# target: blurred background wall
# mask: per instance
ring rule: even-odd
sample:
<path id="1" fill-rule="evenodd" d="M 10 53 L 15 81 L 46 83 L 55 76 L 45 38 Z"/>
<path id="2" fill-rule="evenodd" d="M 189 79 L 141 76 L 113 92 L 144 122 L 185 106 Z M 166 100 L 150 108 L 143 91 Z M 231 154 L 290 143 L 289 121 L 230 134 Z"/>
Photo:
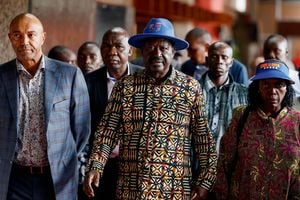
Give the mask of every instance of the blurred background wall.
<path id="1" fill-rule="evenodd" d="M 94 39 L 96 34 L 95 29 L 95 22 L 97 3 L 93 0 L 32 0 L 32 8 L 30 9 L 32 13 L 40 17 L 40 19 L 44 25 L 44 28 L 47 33 L 47 37 L 45 47 L 45 53 L 54 45 L 62 43 L 74 50 L 76 50 L 85 39 Z"/>
<path id="2" fill-rule="evenodd" d="M 1 29 L 0 33 L 0 63 L 2 63 L 11 59 L 14 55 L 13 50 L 9 42 L 8 35 L 8 27 L 10 22 L 14 16 L 18 13 L 24 12 L 28 10 L 28 0 L 1 0 L 0 3 L 0 31 Z"/>
<path id="3" fill-rule="evenodd" d="M 47 34 L 43 51 L 47 54 L 50 48 L 59 44 L 63 44 L 70 48 L 76 52 L 81 43 L 86 40 L 94 40 L 96 33 L 96 21 L 95 23 L 97 4 L 95 0 L 22 0 L 0 0 L 0 26 L 1 30 L 0 37 L 0 64 L 14 58 L 14 53 L 8 39 L 9 25 L 10 21 L 17 15 L 24 12 L 30 12 L 39 17 L 43 24 Z"/>
<path id="4" fill-rule="evenodd" d="M 152 17 L 166 17 L 173 21 L 175 28 L 176 35 L 184 39 L 187 32 L 194 27 L 198 26 L 206 28 L 212 35 L 214 40 L 223 40 L 230 41 L 235 50 L 235 57 L 244 63 L 250 68 L 253 61 L 261 53 L 262 43 L 268 35 L 275 33 L 280 33 L 288 38 L 290 45 L 290 56 L 291 60 L 300 57 L 300 0 L 125 0 L 21 0 L 0 0 L 0 26 L 1 30 L 0 37 L 0 64 L 15 57 L 7 37 L 9 22 L 16 15 L 22 12 L 31 12 L 39 17 L 44 24 L 47 37 L 44 47 L 44 53 L 47 54 L 50 48 L 61 43 L 76 52 L 78 48 L 83 42 L 90 40 L 100 43 L 104 32 L 108 29 L 114 26 L 120 26 L 125 28 L 132 34 L 142 31 L 148 20 Z"/>

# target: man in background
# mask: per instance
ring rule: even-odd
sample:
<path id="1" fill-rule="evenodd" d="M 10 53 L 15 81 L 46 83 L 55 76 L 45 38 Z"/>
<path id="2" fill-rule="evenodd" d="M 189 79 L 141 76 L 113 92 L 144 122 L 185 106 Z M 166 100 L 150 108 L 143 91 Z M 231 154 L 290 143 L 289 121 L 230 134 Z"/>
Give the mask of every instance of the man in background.
<path id="1" fill-rule="evenodd" d="M 283 61 L 283 62 L 288 62 L 288 43 L 287 39 L 283 36 L 278 34 L 275 34 L 268 36 L 264 43 L 263 50 L 263 55 L 264 59 L 275 59 Z M 300 82 L 299 78 L 298 73 L 297 71 L 289 67 L 289 75 L 295 82 L 296 83 L 292 85 L 293 87 L 295 92 L 296 98 L 300 98 Z M 297 101 L 294 102 L 298 103 Z M 287 63 L 287 66 L 289 66 Z"/>
<path id="2" fill-rule="evenodd" d="M 103 59 L 104 65 L 103 67 L 92 72 L 86 75 L 86 79 L 90 96 L 90 100 L 92 119 L 91 128 L 92 126 L 92 133 L 89 145 L 86 149 L 85 155 L 81 155 L 81 161 L 83 161 L 81 171 L 82 178 L 80 179 L 83 181 L 85 170 L 86 160 L 87 158 L 94 139 L 94 134 L 104 113 L 109 98 L 113 87 L 117 81 L 125 76 L 142 70 L 143 69 L 139 66 L 131 64 L 128 60 L 132 53 L 132 49 L 128 43 L 129 35 L 127 31 L 119 27 L 115 27 L 107 31 L 106 31 L 102 39 L 101 47 L 101 54 Z M 118 144 L 113 151 L 104 170 L 104 174 L 101 180 L 99 188 L 96 192 L 95 199 L 109 200 L 113 200 L 115 197 L 118 173 Z M 79 194 L 79 199 L 87 199 L 87 196 L 82 192 Z M 82 191 L 82 186 L 78 189 Z"/>
<path id="3" fill-rule="evenodd" d="M 62 61 L 70 64 L 76 66 L 77 58 L 76 54 L 70 49 L 65 46 L 61 45 L 58 45 L 51 48 L 48 53 L 48 57 L 54 59 Z"/>
<path id="4" fill-rule="evenodd" d="M 100 68 L 102 64 L 102 58 L 100 53 L 100 49 L 97 43 L 89 41 L 85 42 L 79 47 L 77 54 L 77 64 L 84 74 L 87 74 L 92 72 Z"/>
<path id="5" fill-rule="evenodd" d="M 207 57 L 208 46 L 212 43 L 212 39 L 210 33 L 203 29 L 197 27 L 188 32 L 185 39 L 188 41 L 190 45 L 187 51 L 190 58 L 189 60 L 182 64 L 181 71 L 193 77 L 199 81 L 201 77 L 208 69 L 205 58 Z M 236 60 L 234 60 L 229 72 L 232 76 L 234 81 L 241 83 L 247 86 L 248 84 L 248 77 L 247 68 L 243 64 Z"/>
<path id="6" fill-rule="evenodd" d="M 232 116 L 233 109 L 241 105 L 246 105 L 248 101 L 247 100 L 247 88 L 245 85 L 235 82 L 229 72 L 234 60 L 233 55 L 233 48 L 226 43 L 222 42 L 214 42 L 208 49 L 208 55 L 206 61 L 208 67 L 208 71 L 204 73 L 202 77 L 199 81 L 203 89 L 204 96 L 205 100 L 205 106 L 207 113 L 208 118 L 209 126 L 212 131 L 214 138 L 216 141 L 216 147 L 218 153 L 219 151 L 220 141 L 223 135 L 231 120 Z"/>

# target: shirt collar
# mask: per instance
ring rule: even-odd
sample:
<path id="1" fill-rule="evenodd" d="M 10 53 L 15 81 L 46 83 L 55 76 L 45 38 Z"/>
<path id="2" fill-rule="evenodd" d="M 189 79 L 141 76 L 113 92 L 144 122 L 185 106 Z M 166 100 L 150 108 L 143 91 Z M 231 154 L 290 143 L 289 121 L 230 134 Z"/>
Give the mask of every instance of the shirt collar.
<path id="1" fill-rule="evenodd" d="M 108 72 L 108 68 L 107 70 L 107 78 L 108 80 L 116 82 L 118 80 L 109 74 L 111 73 Z M 128 62 L 127 64 L 127 70 L 125 71 L 127 71 L 126 75 L 130 75 L 130 68 Z"/>
<path id="2" fill-rule="evenodd" d="M 215 84 L 213 82 L 208 75 L 208 73 L 206 73 L 204 80 L 204 87 L 208 90 L 215 88 L 217 88 Z M 229 76 L 225 83 L 223 85 L 218 88 L 218 89 L 222 89 L 222 88 L 230 83 L 230 76 Z"/>
<path id="3" fill-rule="evenodd" d="M 18 59 L 16 59 L 17 70 L 20 72 L 21 71 L 25 71 L 27 74 L 28 72 Z M 41 70 L 42 68 L 44 71 L 45 67 L 45 59 L 43 54 L 41 60 L 41 61 L 38 67 L 38 70 L 37 71 Z"/>
<path id="4" fill-rule="evenodd" d="M 176 69 L 171 65 L 170 64 L 170 68 L 168 73 L 166 74 L 168 74 L 165 80 L 161 82 L 165 83 L 168 82 L 173 83 L 175 81 L 176 75 Z M 152 77 L 147 74 L 146 70 L 143 70 L 144 75 L 149 78 L 150 82 L 157 83 L 155 78 Z"/>
<path id="5" fill-rule="evenodd" d="M 270 113 L 266 113 L 260 108 L 258 108 L 258 112 L 257 112 L 260 117 L 265 120 L 272 119 L 274 118 L 270 118 Z M 287 107 L 284 107 L 279 113 L 276 118 L 277 119 L 279 119 L 285 116 L 288 112 L 288 111 Z"/>

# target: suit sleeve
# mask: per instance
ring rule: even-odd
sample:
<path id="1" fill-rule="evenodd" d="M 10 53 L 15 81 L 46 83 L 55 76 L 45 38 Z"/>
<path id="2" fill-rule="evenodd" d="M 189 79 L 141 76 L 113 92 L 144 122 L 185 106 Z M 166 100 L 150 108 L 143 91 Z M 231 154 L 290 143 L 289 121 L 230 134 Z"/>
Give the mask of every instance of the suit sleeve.
<path id="1" fill-rule="evenodd" d="M 111 96 L 105 110 L 105 113 L 102 118 L 95 133 L 95 138 L 94 138 L 92 151 L 89 159 L 87 167 L 87 171 L 91 170 L 95 170 L 99 171 L 101 176 L 103 172 L 105 165 L 113 148 L 118 144 L 119 138 L 118 140 L 119 134 L 123 130 L 121 125 L 122 121 L 122 85 L 119 80 L 115 85 L 112 92 Z"/>
<path id="2" fill-rule="evenodd" d="M 73 135 L 74 136 L 77 147 L 77 153 L 81 152 L 88 141 L 88 140 L 90 133 L 90 125 L 91 121 L 90 110 L 89 96 L 85 80 L 82 73 L 79 68 L 76 71 L 72 86 L 72 93 L 71 106 L 70 104 L 71 110 L 70 114 L 71 122 L 71 127 Z"/>

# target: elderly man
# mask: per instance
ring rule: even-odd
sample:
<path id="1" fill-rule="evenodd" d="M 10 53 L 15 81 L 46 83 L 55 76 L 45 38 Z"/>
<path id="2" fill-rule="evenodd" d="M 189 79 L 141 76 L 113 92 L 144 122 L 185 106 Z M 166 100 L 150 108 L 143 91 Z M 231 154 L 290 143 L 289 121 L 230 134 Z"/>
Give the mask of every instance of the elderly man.
<path id="1" fill-rule="evenodd" d="M 216 163 L 217 155 L 215 149 L 215 143 L 205 118 L 203 97 L 199 83 L 195 79 L 176 70 L 170 65 L 176 51 L 188 48 L 188 42 L 175 37 L 172 23 L 168 20 L 163 18 L 153 18 L 148 23 L 143 33 L 132 36 L 129 40 L 129 44 L 141 49 L 145 67 L 144 71 L 125 77 L 116 84 L 103 117 L 96 132 L 88 167 L 88 174 L 85 180 L 84 189 L 88 196 L 94 196 L 93 185 L 97 186 L 107 160 L 115 146 L 119 143 L 119 174 L 117 187 L 116 198 L 124 200 L 135 199 L 205 199 L 216 177 Z M 191 167 L 191 155 L 193 151 L 201 170 L 196 178 L 192 180 Z"/>
<path id="2" fill-rule="evenodd" d="M 88 92 L 85 81 L 80 69 L 69 64 L 50 59 L 43 55 L 42 48 L 46 36 L 41 21 L 35 16 L 28 13 L 17 15 L 11 22 L 8 35 L 17 58 L 0 66 L 0 172 L 0 199 L 15 200 L 33 200 L 37 199 L 50 200 L 73 200 L 77 198 L 78 173 L 77 162 L 78 153 L 82 150 L 88 139 L 90 131 L 90 112 Z"/>
<path id="3" fill-rule="evenodd" d="M 86 41 L 88 42 L 84 42 L 79 48 L 77 54 L 77 64 L 84 74 L 87 74 L 92 72 L 100 68 L 102 64 L 102 58 L 101 56 L 99 47 L 97 43 L 90 41 Z"/>
<path id="4" fill-rule="evenodd" d="M 102 39 L 101 47 L 101 54 L 103 58 L 104 66 L 101 68 L 86 75 L 86 80 L 89 92 L 92 118 L 92 134 L 89 140 L 92 142 L 97 127 L 103 115 L 114 84 L 119 80 L 125 76 L 142 70 L 142 67 L 129 63 L 128 60 L 132 52 L 132 48 L 128 43 L 129 35 L 127 31 L 120 27 L 115 27 L 105 32 Z M 100 198 L 103 200 L 112 200 L 114 199 L 117 181 L 118 163 L 118 145 L 111 155 L 105 168 L 103 177 L 98 191 L 96 197 Z M 85 168 L 87 156 L 92 143 L 86 147 L 84 154 L 81 157 L 82 166 L 81 169 L 81 175 L 85 175 Z M 87 199 L 83 192 L 79 194 L 79 200 Z M 82 184 L 79 189 L 80 193 L 82 189 Z"/>

